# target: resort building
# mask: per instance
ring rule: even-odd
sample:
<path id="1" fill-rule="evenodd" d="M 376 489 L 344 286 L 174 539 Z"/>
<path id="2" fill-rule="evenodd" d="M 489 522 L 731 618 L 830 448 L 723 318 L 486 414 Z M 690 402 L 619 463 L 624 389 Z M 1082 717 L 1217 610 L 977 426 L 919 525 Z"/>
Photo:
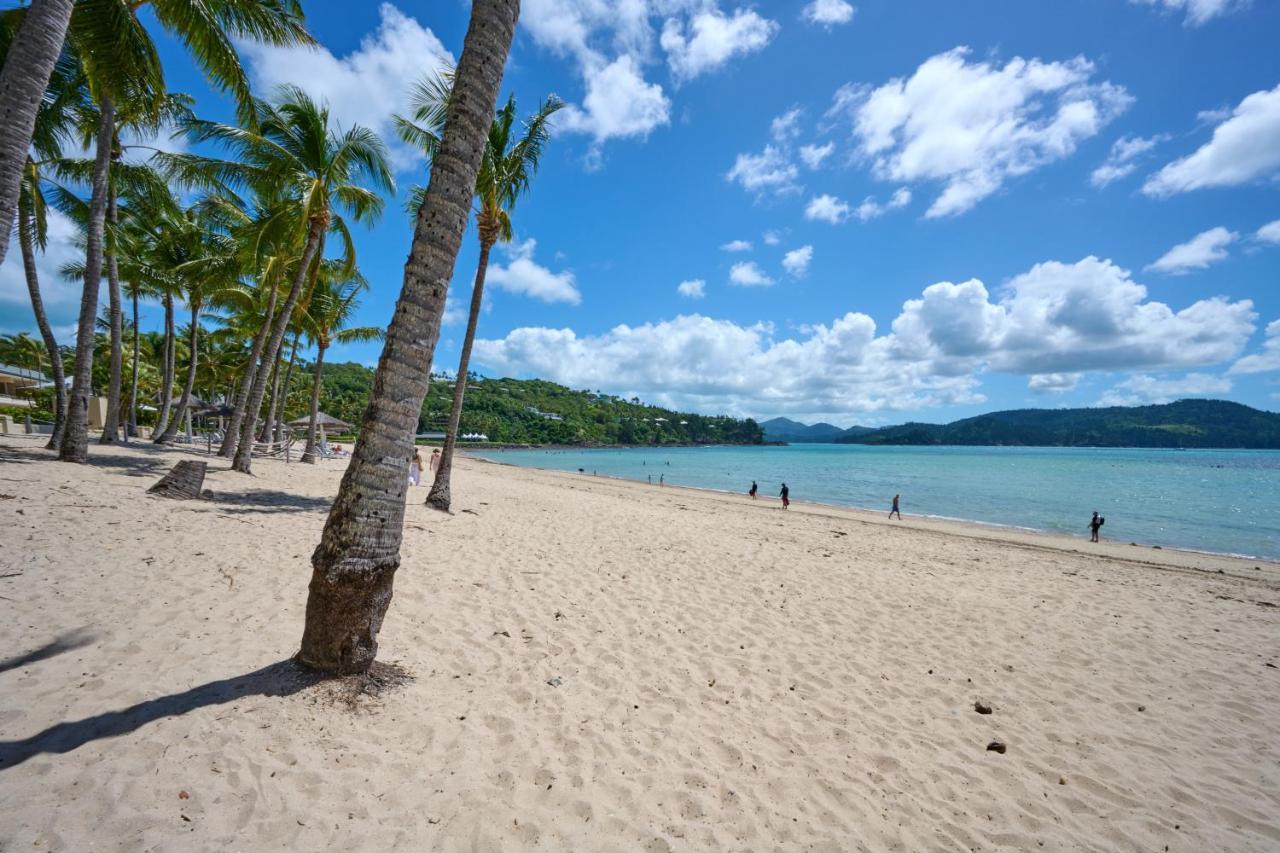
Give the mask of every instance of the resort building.
<path id="1" fill-rule="evenodd" d="M 28 393 L 35 389 L 49 386 L 50 382 L 41 372 L 10 365 L 0 365 L 0 405 L 15 406 L 28 408 L 33 405 Z"/>

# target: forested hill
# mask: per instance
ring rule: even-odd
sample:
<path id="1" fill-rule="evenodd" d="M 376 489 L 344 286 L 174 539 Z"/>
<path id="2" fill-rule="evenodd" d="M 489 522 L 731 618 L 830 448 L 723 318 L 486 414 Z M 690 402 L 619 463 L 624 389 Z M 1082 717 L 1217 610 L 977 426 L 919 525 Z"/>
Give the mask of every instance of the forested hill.
<path id="1" fill-rule="evenodd" d="M 1280 449 L 1280 414 L 1261 411 L 1233 402 L 1213 400 L 1185 400 L 1153 406 L 1070 409 L 1031 409 L 996 412 L 944 424 L 909 423 L 838 437 L 836 442 L 883 445 L 974 445 Z"/>
<path id="2" fill-rule="evenodd" d="M 495 443 L 583 445 L 760 444 L 764 433 L 754 420 L 684 413 L 592 391 L 579 391 L 542 380 L 491 379 L 472 376 L 468 382 L 461 422 L 461 433 L 484 433 Z M 324 365 L 321 410 L 357 425 L 368 401 L 374 370 L 354 363 Z M 454 381 L 434 376 L 419 419 L 419 432 L 443 432 L 451 405 Z"/>

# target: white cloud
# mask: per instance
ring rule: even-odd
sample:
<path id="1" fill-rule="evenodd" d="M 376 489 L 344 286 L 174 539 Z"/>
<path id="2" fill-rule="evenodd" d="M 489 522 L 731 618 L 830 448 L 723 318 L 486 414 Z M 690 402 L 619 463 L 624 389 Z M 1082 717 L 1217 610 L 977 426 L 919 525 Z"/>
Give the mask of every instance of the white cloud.
<path id="1" fill-rule="evenodd" d="M 1028 388 L 1037 393 L 1064 393 L 1075 389 L 1081 377 L 1080 373 L 1052 373 L 1048 374 L 1036 374 L 1028 377 Z"/>
<path id="2" fill-rule="evenodd" d="M 852 20 L 856 10 L 854 6 L 844 0 L 813 0 L 802 9 L 802 18 L 812 23 L 823 25 L 829 27 L 833 25 L 844 24 Z"/>
<path id="3" fill-rule="evenodd" d="M 826 325 L 807 326 L 799 338 L 775 339 L 771 324 L 744 325 L 697 315 L 637 326 L 619 326 L 601 335 L 579 337 L 572 329 L 518 328 L 499 340 L 476 341 L 477 362 L 511 374 L 535 375 L 577 387 L 603 387 L 701 411 L 761 415 L 782 413 L 831 416 L 981 402 L 978 384 L 982 372 L 1024 375 L 1034 390 L 1066 390 L 1087 372 L 1201 369 L 1236 358 L 1254 329 L 1252 303 L 1207 298 L 1177 311 L 1147 298 L 1147 290 L 1114 264 L 1091 257 L 1074 264 L 1046 262 L 1013 279 L 994 302 L 981 281 L 935 283 L 904 304 L 890 331 L 879 335 L 871 317 L 851 312 Z"/>
<path id="4" fill-rule="evenodd" d="M 1215 18 L 1246 7 L 1251 0 L 1129 0 L 1135 4 L 1161 7 L 1167 12 L 1186 12 L 1185 25 L 1192 27 L 1199 26 Z"/>
<path id="5" fill-rule="evenodd" d="M 1190 397 L 1201 397 L 1230 393 L 1232 386 L 1231 380 L 1225 377 L 1201 373 L 1189 373 L 1181 377 L 1173 378 L 1159 378 L 1145 374 L 1138 374 L 1120 382 L 1102 395 L 1098 402 L 1099 406 L 1132 406 L 1164 404 Z"/>
<path id="6" fill-rule="evenodd" d="M 1135 161 L 1165 139 L 1160 136 L 1148 138 L 1123 136 L 1114 143 L 1106 160 L 1091 173 L 1090 181 L 1093 186 L 1102 188 L 1132 173 L 1138 167 Z"/>
<path id="7" fill-rule="evenodd" d="M 557 116 L 556 125 L 562 129 L 591 135 L 597 145 L 614 138 L 645 137 L 654 129 L 669 122 L 670 103 L 659 84 L 645 82 L 632 56 L 623 55 L 608 64 L 585 71 L 586 91 L 582 107 L 570 104 Z"/>
<path id="8" fill-rule="evenodd" d="M 775 230 L 768 230 L 762 236 L 762 241 L 767 245 L 777 245 L 780 243 L 781 239 L 780 235 Z"/>
<path id="9" fill-rule="evenodd" d="M 1280 371 L 1280 319 L 1270 323 L 1266 329 L 1266 336 L 1262 351 L 1241 358 L 1230 368 L 1229 373 L 1236 374 L 1250 374 L 1276 371 Z"/>
<path id="10" fill-rule="evenodd" d="M 771 122 L 770 129 L 771 135 L 779 144 L 786 144 L 798 136 L 800 132 L 799 121 L 803 112 L 800 107 L 794 107 L 785 113 L 774 118 Z"/>
<path id="11" fill-rule="evenodd" d="M 926 60 L 909 78 L 896 78 L 877 88 L 846 86 L 837 91 L 829 115 L 849 115 L 861 154 L 871 163 L 873 174 L 883 180 L 940 182 L 944 187 L 925 215 L 935 217 L 961 214 L 998 190 L 1010 179 L 1071 155 L 1081 141 L 1094 135 L 1132 102 L 1123 88 L 1109 83 L 1090 83 L 1095 66 L 1083 57 L 1057 63 L 1015 58 L 1001 67 L 988 62 L 968 62 L 969 48 L 960 47 Z"/>
<path id="12" fill-rule="evenodd" d="M 899 188 L 891 197 L 888 202 L 881 204 L 872 196 L 868 196 L 853 212 L 863 222 L 880 216 L 889 211 L 902 208 L 909 204 L 912 198 L 911 192 L 906 188 Z"/>
<path id="13" fill-rule="evenodd" d="M 1280 220 L 1275 220 L 1259 228 L 1254 236 L 1257 241 L 1270 244 L 1280 244 Z"/>
<path id="14" fill-rule="evenodd" d="M 765 274 L 754 261 L 734 263 L 731 268 L 729 277 L 731 282 L 736 285 L 749 287 L 760 286 L 768 286 L 773 284 L 774 280 Z"/>
<path id="15" fill-rule="evenodd" d="M 790 251 L 785 254 L 782 261 L 783 268 L 791 276 L 797 278 L 803 277 L 807 272 L 813 256 L 813 245 L 806 245 Z"/>
<path id="16" fill-rule="evenodd" d="M 677 285 L 677 290 L 680 295 L 693 299 L 702 299 L 705 295 L 705 280 L 698 279 L 684 281 Z"/>
<path id="17" fill-rule="evenodd" d="M 720 250 L 734 253 L 739 252 L 750 251 L 753 245 L 748 241 L 739 239 L 735 239 L 721 245 Z"/>
<path id="18" fill-rule="evenodd" d="M 1211 140 L 1188 156 L 1167 164 L 1145 182 L 1143 192 L 1150 196 L 1163 197 L 1198 189 L 1235 186 L 1280 175 L 1280 85 L 1273 89 L 1256 92 L 1245 97 L 1232 113 L 1214 129 Z"/>
<path id="19" fill-rule="evenodd" d="M 1148 266 L 1146 269 L 1175 274 L 1183 274 L 1195 269 L 1203 269 L 1216 262 L 1226 259 L 1228 255 L 1227 247 L 1238 239 L 1240 235 L 1220 226 L 1200 233 L 1187 242 L 1174 246 L 1160 258 Z"/>
<path id="20" fill-rule="evenodd" d="M 335 122 L 347 128 L 356 123 L 377 131 L 391 149 L 395 167 L 403 171 L 421 162 L 421 154 L 397 141 L 392 126 L 392 113 L 407 113 L 409 88 L 427 73 L 455 64 L 452 56 L 432 31 L 387 2 L 379 5 L 380 23 L 376 31 L 363 37 L 357 50 L 339 59 L 325 47 L 275 46 L 246 40 L 237 45 L 249 63 L 252 87 L 264 95 L 280 84 L 296 84 L 316 98 L 329 102 Z"/>
<path id="21" fill-rule="evenodd" d="M 778 31 L 776 22 L 763 18 L 753 10 L 740 8 L 727 16 L 713 5 L 690 16 L 686 24 L 677 18 L 668 18 L 664 24 L 659 43 L 666 53 L 672 73 L 677 81 L 686 81 L 722 66 L 735 56 L 755 52 L 764 48 Z"/>
<path id="22" fill-rule="evenodd" d="M 840 199 L 829 194 L 823 194 L 810 200 L 804 211 L 805 218 L 810 220 L 827 222 L 831 224 L 838 224 L 846 219 L 852 211 L 849 205 Z"/>
<path id="23" fill-rule="evenodd" d="M 68 281 L 63 279 L 58 270 L 67 263 L 84 261 L 84 249 L 78 246 L 79 230 L 72 220 L 53 207 L 48 209 L 47 232 L 47 250 L 43 253 L 36 251 L 36 262 L 42 300 L 50 323 L 60 344 L 74 345 L 74 328 L 78 321 L 79 305 L 83 287 L 82 280 Z M 37 333 L 20 252 L 14 239 L 14 244 L 0 267 L 0 333 L 32 332 Z M 106 289 L 103 285 L 99 295 L 105 297 Z"/>
<path id="24" fill-rule="evenodd" d="M 500 265 L 490 265 L 485 280 L 508 292 L 529 296 L 545 302 L 564 302 L 576 305 L 581 302 L 581 295 L 577 288 L 574 274 L 568 271 L 554 273 L 532 260 L 537 243 L 533 238 L 511 246 L 506 249 L 512 260 L 505 266 Z"/>
<path id="25" fill-rule="evenodd" d="M 772 145 L 766 145 L 761 154 L 739 154 L 726 178 L 741 185 L 745 190 L 752 192 L 761 192 L 770 191 L 782 193 L 797 190 L 796 180 L 799 171 L 782 150 Z"/>
<path id="26" fill-rule="evenodd" d="M 819 168 L 823 162 L 834 150 L 835 145 L 832 141 L 820 146 L 816 145 L 804 145 L 800 147 L 799 152 L 800 157 L 807 167 L 815 170 Z"/>

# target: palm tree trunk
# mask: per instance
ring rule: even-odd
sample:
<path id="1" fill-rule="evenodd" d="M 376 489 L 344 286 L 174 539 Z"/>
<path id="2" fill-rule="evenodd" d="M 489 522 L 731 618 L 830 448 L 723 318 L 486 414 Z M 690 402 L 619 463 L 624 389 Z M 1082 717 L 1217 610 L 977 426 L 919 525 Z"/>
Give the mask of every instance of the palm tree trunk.
<path id="1" fill-rule="evenodd" d="M 324 232 L 328 223 L 317 217 L 311 222 L 305 247 L 284 305 L 276 318 L 264 355 L 264 364 L 273 364 L 277 359 L 288 325 L 308 277 L 312 264 L 321 248 Z M 251 473 L 251 469 L 254 429 L 266 389 L 266 370 L 259 370 L 251 390 L 246 410 L 241 436 L 231 469 L 243 473 Z"/>
<path id="2" fill-rule="evenodd" d="M 198 340 L 199 324 L 198 320 L 201 304 L 199 300 L 194 300 L 190 307 L 191 321 L 189 333 L 189 346 L 190 354 L 187 373 L 182 394 L 172 418 L 166 428 L 160 436 L 154 439 L 154 443 L 163 444 L 171 442 L 181 426 L 183 416 L 187 414 L 196 379 L 198 360 Z"/>
<path id="3" fill-rule="evenodd" d="M 299 662 L 328 673 L 365 672 L 376 658 L 378 633 L 391 599 L 394 576 L 399 565 L 408 470 L 413 455 L 415 427 L 430 380 L 429 373 L 450 281 L 468 219 L 479 164 L 496 105 L 497 95 L 519 12 L 519 0 L 474 0 L 443 137 L 433 161 L 426 199 L 418 211 L 402 289 L 388 333 L 353 454 L 312 559 L 312 571 Z"/>
<path id="4" fill-rule="evenodd" d="M 121 295 L 117 261 L 114 251 L 107 251 L 104 255 L 108 281 L 110 329 L 110 369 L 107 410 L 100 444 L 115 444 L 119 439 L 122 378 L 123 342 Z M 116 194 L 114 187 L 109 187 L 108 196 L 107 221 L 113 227 L 117 224 L 118 217 Z"/>
<path id="5" fill-rule="evenodd" d="M 451 501 L 450 481 L 452 460 L 460 423 L 471 351 L 475 336 L 482 302 L 484 285 L 490 251 L 492 244 L 482 242 L 471 302 L 468 322 L 455 383 L 454 395 L 444 442 L 432 487 L 426 499 L 426 505 L 445 512 L 449 512 Z"/>
<path id="6" fill-rule="evenodd" d="M 244 420 L 249 394 L 256 374 L 259 369 L 259 361 L 268 333 L 272 327 L 278 289 L 274 280 L 270 284 L 270 290 L 265 318 L 254 338 L 250 354 L 221 447 L 218 455 L 227 458 L 233 457 L 238 443 L 241 426 Z"/>
<path id="7" fill-rule="evenodd" d="M 306 463 L 314 464 L 316 460 L 317 430 L 323 363 L 326 347 L 322 341 L 318 341 L 310 408 L 310 418 L 308 427 L 306 447 L 300 461 Z"/>
<path id="8" fill-rule="evenodd" d="M 96 142 L 96 153 L 86 234 L 86 260 L 83 289 L 78 324 L 76 353 L 72 390 L 68 403 L 67 422 L 59 455 L 62 461 L 85 463 L 88 457 L 88 426 L 87 421 L 89 398 L 92 392 L 92 371 L 94 352 L 94 335 L 103 257 L 103 240 L 114 127 L 114 106 L 109 96 L 102 96 L 100 106 L 101 113 Z"/>
<path id="9" fill-rule="evenodd" d="M 174 380 L 176 352 L 174 309 L 172 294 L 165 293 L 162 299 L 165 313 L 165 330 L 163 360 L 160 393 L 160 407 L 153 434 L 158 435 L 167 428 L 172 402 L 172 385 Z"/>
<path id="10" fill-rule="evenodd" d="M 300 333 L 295 333 L 291 349 L 291 354 L 284 374 L 282 394 L 277 408 L 273 400 L 274 420 L 274 431 L 271 439 L 279 443 L 283 441 L 285 418 L 292 373 L 296 362 Z"/>
<path id="11" fill-rule="evenodd" d="M 138 403 L 137 399 L 138 387 L 140 347 L 139 293 L 136 285 L 131 292 L 133 328 L 131 380 L 129 400 L 129 412 L 126 436 L 137 437 L 137 423 Z"/>
<path id="12" fill-rule="evenodd" d="M 20 205 L 18 211 L 18 233 L 27 285 L 36 322 L 50 359 L 50 367 L 55 389 L 54 424 L 50 440 L 46 447 L 50 449 L 59 448 L 66 420 L 66 396 L 65 379 L 60 352 L 46 314 L 41 296 L 33 242 L 33 226 L 29 210 Z"/>
<path id="13" fill-rule="evenodd" d="M 276 414 L 276 407 L 279 395 L 281 367 L 278 359 L 273 365 L 269 380 L 270 394 L 267 415 L 257 436 L 257 441 L 264 443 L 271 441 Z"/>
<path id="14" fill-rule="evenodd" d="M 19 195 L 22 171 L 26 163 L 38 110 L 62 47 L 75 0 L 32 0 L 15 35 L 0 73 L 0 264 L 6 256 Z"/>

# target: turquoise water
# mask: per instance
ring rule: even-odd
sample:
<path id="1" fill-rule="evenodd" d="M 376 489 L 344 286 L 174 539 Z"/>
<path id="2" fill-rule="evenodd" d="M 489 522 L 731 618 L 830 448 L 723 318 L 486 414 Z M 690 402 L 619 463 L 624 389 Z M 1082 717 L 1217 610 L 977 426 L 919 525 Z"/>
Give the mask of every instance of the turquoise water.
<path id="1" fill-rule="evenodd" d="M 887 510 L 893 494 L 901 493 L 903 513 L 963 519 L 1087 537 L 1087 524 L 1093 509 L 1105 515 L 1104 538 L 1280 560 L 1280 452 L 1066 448 L 874 447 L 851 445 L 802 444 L 782 447 L 736 447 L 486 451 L 485 457 L 517 465 L 600 474 L 657 483 L 661 475 L 668 484 L 744 492 L 755 478 L 763 495 L 776 496 L 783 481 L 789 484 L 792 499 Z"/>

